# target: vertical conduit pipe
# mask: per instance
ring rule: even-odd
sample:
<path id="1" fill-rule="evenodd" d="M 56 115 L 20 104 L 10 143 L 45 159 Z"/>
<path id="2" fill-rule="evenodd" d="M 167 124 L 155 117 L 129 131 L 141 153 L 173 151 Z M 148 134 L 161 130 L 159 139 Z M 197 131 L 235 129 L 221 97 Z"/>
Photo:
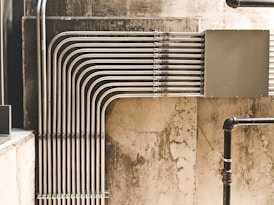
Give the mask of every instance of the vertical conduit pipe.
<path id="1" fill-rule="evenodd" d="M 43 154 L 42 156 L 43 150 L 43 144 L 42 125 L 42 107 L 41 80 L 41 47 L 40 40 L 41 36 L 40 31 L 40 12 L 42 0 L 39 0 L 37 4 L 36 26 L 37 38 L 37 72 L 38 92 L 38 140 L 38 196 L 42 196 L 42 193 L 46 193 L 43 190 L 43 185 L 42 181 L 43 171 L 42 172 L 43 167 L 42 163 L 43 159 Z M 42 205 L 42 201 L 39 197 L 38 200 L 39 205 Z"/>
<path id="2" fill-rule="evenodd" d="M 274 118 L 248 118 L 238 119 L 235 117 L 230 117 L 225 120 L 223 125 L 224 133 L 224 167 L 222 171 L 223 180 L 223 205 L 230 205 L 231 199 L 231 185 L 232 181 L 231 174 L 232 174 L 231 167 L 231 161 L 232 163 L 231 154 L 231 148 L 232 130 L 235 126 L 240 125 L 265 125 L 274 124 Z"/>
<path id="3" fill-rule="evenodd" d="M 101 112 L 100 117 L 101 127 L 100 136 L 102 140 L 101 141 L 101 150 L 102 154 L 101 158 L 102 168 L 101 166 L 102 173 L 102 177 L 104 180 L 105 174 L 105 164 L 104 166 L 105 158 L 105 116 L 106 110 L 108 106 L 113 100 L 121 98 L 149 98 L 153 97 L 153 93 L 136 93 L 132 92 L 134 93 L 118 93 L 115 95 L 111 96 L 107 99 L 105 101 L 100 107 L 101 107 Z M 180 92 L 168 93 L 167 91 L 167 93 L 163 93 L 158 97 L 186 97 Z M 105 191 L 105 181 L 103 180 L 101 181 L 102 185 L 101 184 L 103 190 L 104 189 Z M 102 204 L 100 205 L 104 205 L 105 203 L 105 198 L 102 198 Z"/>
<path id="4" fill-rule="evenodd" d="M 53 81 L 52 83 L 53 93 L 47 93 L 49 94 L 49 98 L 51 99 L 51 95 L 52 96 L 53 104 L 48 104 L 48 110 L 53 109 L 55 113 L 56 107 L 56 103 L 57 105 L 57 119 L 61 119 L 60 118 L 60 114 L 59 114 L 61 109 L 60 106 L 61 101 L 60 98 L 56 98 L 55 96 L 61 94 L 60 92 L 61 92 L 60 86 L 61 86 L 59 79 L 58 81 L 58 85 L 57 85 L 56 80 L 56 74 L 57 74 L 57 80 L 61 74 L 62 73 L 63 76 L 64 72 L 61 72 L 58 68 L 58 72 L 56 73 L 56 69 L 50 70 L 52 69 L 47 69 L 49 70 L 47 74 L 48 74 L 48 82 L 51 82 L 50 77 L 51 79 L 51 75 L 49 75 L 49 72 L 53 71 Z M 57 169 L 58 170 L 56 174 L 57 174 L 57 189 L 58 191 L 57 196 L 57 200 L 61 198 L 59 197 L 63 198 L 63 196 L 60 196 L 60 172 L 60 163 L 59 165 L 60 160 L 61 152 L 60 154 L 61 144 L 57 142 L 57 162 L 58 164 L 56 168 L 53 167 L 54 173 L 55 175 L 55 169 Z M 51 124 L 56 122 L 55 118 L 56 114 L 53 115 L 52 120 L 49 113 L 48 119 L 48 123 L 47 127 L 48 129 L 48 133 L 51 133 L 56 134 L 56 124 Z M 83 194 L 85 194 L 82 189 L 83 189 L 83 183 L 82 182 L 82 187 L 80 190 L 79 188 L 79 184 L 78 182 L 77 186 L 78 191 L 75 193 L 69 196 L 69 198 L 71 198 L 74 204 L 76 196 L 76 201 L 80 202 L 77 199 L 85 197 Z M 65 79 L 62 84 L 64 85 L 63 88 L 66 87 L 70 88 L 71 90 L 70 80 L 68 82 L 64 82 L 67 80 Z M 72 129 L 73 131 L 76 128 L 76 131 L 79 132 L 79 116 L 78 118 L 77 116 L 78 120 L 76 120 L 76 127 Z M 60 127 L 61 124 L 60 124 L 59 120 L 57 120 L 57 136 L 61 128 Z M 68 130 L 69 125 L 66 125 L 62 127 L 63 131 L 65 126 L 67 127 L 67 134 L 71 133 L 70 130 L 69 128 Z M 82 140 L 82 134 L 84 130 L 83 129 L 83 125 L 82 125 L 80 130 L 81 138 Z M 96 196 L 101 197 L 103 196 L 99 193 L 102 192 L 103 195 L 104 194 L 102 191 L 97 190 L 98 194 L 99 195 Z M 56 199 L 55 196 L 50 196 L 50 194 L 48 194 L 50 198 L 54 200 L 54 204 Z M 95 60 L 98 61 L 102 63 L 105 61 L 103 59 L 97 60 L 99 59 Z M 171 71 L 169 71 L 169 72 L 174 74 L 179 72 L 174 70 L 173 72 Z M 69 162 L 70 164 L 70 160 L 67 160 L 67 166 L 70 167 Z M 169 61 L 173 63 L 177 63 L 180 61 L 171 61 L 173 60 Z M 68 108 L 68 112 L 70 112 L 71 106 L 67 106 Z M 78 174 L 80 169 L 80 168 L 79 169 L 79 163 L 77 166 Z M 77 160 L 80 155 L 77 150 L 77 152 Z M 70 46 L 70 48 L 66 48 L 66 50 L 68 50 L 72 48 L 74 46 Z M 100 55 L 92 55 L 95 56 L 97 58 L 99 57 L 100 59 Z M 84 173 L 83 166 L 81 168 L 82 171 L 80 172 Z M 72 84 L 76 83 L 75 82 L 74 78 L 72 81 L 73 81 Z M 53 189 L 55 185 L 56 187 L 56 181 L 53 185 Z M 66 92 L 62 92 L 62 96 L 67 92 L 65 91 Z M 67 98 L 70 102 L 71 97 L 69 97 Z M 94 198 L 95 195 L 91 195 L 91 198 Z M 177 45 L 175 46 L 180 46 L 179 44 L 173 43 Z M 58 65 L 58 67 L 60 67 L 59 65 L 61 61 L 59 61 Z M 48 88 L 51 88 L 51 85 L 48 85 Z M 64 156 L 66 153 L 63 152 L 62 155 Z M 68 76 L 70 79 L 71 74 L 69 74 Z M 74 107 L 78 105 L 79 103 L 75 105 L 72 106 Z M 118 68 L 116 67 L 115 69 L 114 67 L 112 69 L 114 70 Z M 75 126 L 75 123 L 72 123 L 73 126 Z M 75 71 L 74 70 L 73 75 L 75 75 Z M 67 110 L 62 108 L 63 112 L 65 110 Z M 77 144 L 78 149 L 76 149 L 79 150 L 79 146 Z M 71 100 L 75 100 L 73 96 L 72 97 L 73 99 Z M 66 118 L 69 120 L 72 118 Z M 83 155 L 83 151 L 81 155 L 82 157 Z M 52 194 L 56 194 L 54 191 Z M 66 98 L 63 98 L 63 100 L 67 99 Z M 50 54 L 49 56 L 48 60 L 50 58 Z M 60 60 L 60 54 L 59 56 L 59 60 Z M 50 65 L 52 63 L 49 63 L 49 67 Z M 80 180 L 78 179 L 77 181 L 79 182 Z M 84 49 L 82 49 L 82 50 L 83 53 Z M 65 105 L 66 101 L 64 101 L 64 102 Z M 66 147 L 69 149 L 69 146 Z M 109 38 L 105 38 L 103 39 L 107 39 Z M 81 49 L 77 49 L 80 51 Z M 62 53 L 61 55 L 63 55 L 63 51 Z M 182 65 L 178 66 L 178 68 Z M 174 68 L 177 66 L 173 66 Z M 173 85 L 176 85 L 176 83 L 174 82 L 175 84 Z M 85 200 L 81 200 L 82 202 Z M 64 144 L 63 142 L 62 147 Z M 114 57 L 116 57 L 115 54 Z M 173 56 L 176 57 L 176 55 Z M 126 72 L 126 73 L 130 74 L 127 72 Z M 67 93 L 70 94 L 70 92 Z M 49 100 L 50 103 L 51 100 Z M 71 112 L 74 113 L 74 112 L 75 111 Z M 84 116 L 82 115 L 81 115 L 82 117 Z M 55 162 L 52 163 L 55 164 Z M 73 182 L 75 180 L 74 178 Z M 82 191 L 82 193 L 79 192 Z M 100 202 L 98 201 L 97 201 L 98 203 Z M 193 45 L 188 45 L 191 46 Z M 76 60 L 75 63 L 77 62 Z M 69 73 L 72 71 L 68 72 Z M 58 87 L 57 89 L 56 86 Z M 50 127 L 53 126 L 52 128 Z M 54 148 L 53 151 L 55 150 Z M 82 180 L 84 179 L 83 177 Z"/>

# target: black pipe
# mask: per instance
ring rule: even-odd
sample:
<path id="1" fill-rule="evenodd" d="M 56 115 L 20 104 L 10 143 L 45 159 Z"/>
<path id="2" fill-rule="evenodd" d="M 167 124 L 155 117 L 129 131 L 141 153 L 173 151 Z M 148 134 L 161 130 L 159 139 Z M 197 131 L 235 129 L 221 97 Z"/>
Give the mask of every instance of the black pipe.
<path id="1" fill-rule="evenodd" d="M 233 8 L 242 7 L 274 7 L 274 0 L 226 0 L 227 5 Z"/>
<path id="2" fill-rule="evenodd" d="M 232 176 L 231 165 L 232 160 L 231 159 L 231 146 L 232 130 L 235 126 L 240 125 L 265 125 L 274 124 L 274 118 L 248 118 L 238 119 L 235 117 L 230 117 L 225 120 L 223 125 L 224 133 L 224 159 L 223 157 L 224 163 L 224 167 L 222 171 L 223 180 L 223 205 L 230 205 L 231 191 Z"/>

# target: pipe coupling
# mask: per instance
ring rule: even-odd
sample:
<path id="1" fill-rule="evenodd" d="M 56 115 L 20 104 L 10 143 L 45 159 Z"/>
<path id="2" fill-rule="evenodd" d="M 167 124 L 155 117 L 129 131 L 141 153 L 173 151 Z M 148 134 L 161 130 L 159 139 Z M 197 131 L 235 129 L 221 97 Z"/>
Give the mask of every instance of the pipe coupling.
<path id="1" fill-rule="evenodd" d="M 227 170 L 223 169 L 222 172 L 222 176 L 223 176 L 222 180 L 225 185 L 230 185 L 232 182 L 232 174 L 231 170 Z"/>

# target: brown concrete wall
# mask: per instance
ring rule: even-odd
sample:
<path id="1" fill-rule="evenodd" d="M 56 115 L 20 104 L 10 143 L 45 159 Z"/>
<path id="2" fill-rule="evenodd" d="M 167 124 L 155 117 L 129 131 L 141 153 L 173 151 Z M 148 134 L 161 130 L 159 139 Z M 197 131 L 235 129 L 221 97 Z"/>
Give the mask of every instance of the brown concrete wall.
<path id="1" fill-rule="evenodd" d="M 222 204 L 222 184 L 219 168 L 223 167 L 219 154 L 223 149 L 223 135 L 222 124 L 225 119 L 233 115 L 237 117 L 274 117 L 273 100 L 270 96 L 265 98 L 239 98 L 205 99 L 201 98 L 145 99 L 117 100 L 108 108 L 107 123 L 107 186 L 110 190 L 110 199 L 107 200 L 109 205 L 123 204 L 162 205 L 192 204 L 203 205 Z M 129 30 L 156 29 L 183 31 L 193 31 L 209 29 L 274 29 L 274 10 L 250 8 L 231 9 L 226 6 L 224 1 L 217 0 L 209 1 L 193 0 L 189 1 L 181 0 L 163 0 L 159 1 L 149 0 L 125 0 L 103 1 L 95 0 L 91 2 L 73 1 L 61 1 L 49 0 L 47 14 L 51 16 L 95 16 L 94 18 L 78 21 L 57 21 L 53 23 L 48 22 L 49 29 L 56 30 L 49 33 L 49 38 L 55 33 L 66 29 Z M 273 127 L 265 126 L 258 127 L 237 127 L 233 133 L 233 171 L 232 204 L 267 205 L 274 203 L 274 172 L 273 157 L 274 153 L 272 139 Z M 35 32 L 35 21 L 26 19 L 24 28 L 29 28 L 25 34 L 25 66 L 27 75 L 25 83 L 30 87 L 34 81 L 35 63 L 28 57 L 34 55 L 35 47 L 28 50 L 34 39 L 27 38 L 29 34 Z M 30 104 L 32 99 L 26 96 L 26 108 L 27 123 L 32 121 L 36 112 Z M 35 15 L 35 0 L 26 0 L 26 15 Z M 148 17 L 149 20 L 142 19 L 124 20 L 130 17 Z M 114 17 L 113 21 L 97 18 L 98 16 L 105 17 Z M 164 16 L 172 19 L 165 19 L 166 24 L 158 24 Z M 157 21 L 149 17 L 160 17 Z M 25 124 L 35 127 L 35 123 Z M 187 17 L 191 20 L 181 20 Z"/>
<path id="2" fill-rule="evenodd" d="M 196 175 L 195 171 L 196 161 L 196 142 L 197 106 L 195 98 L 163 98 L 161 99 L 150 99 L 118 100 L 113 103 L 109 110 L 109 116 L 107 122 L 107 175 L 107 185 L 112 196 L 108 199 L 108 204 L 155 205 L 164 205 L 195 204 L 196 192 Z"/>

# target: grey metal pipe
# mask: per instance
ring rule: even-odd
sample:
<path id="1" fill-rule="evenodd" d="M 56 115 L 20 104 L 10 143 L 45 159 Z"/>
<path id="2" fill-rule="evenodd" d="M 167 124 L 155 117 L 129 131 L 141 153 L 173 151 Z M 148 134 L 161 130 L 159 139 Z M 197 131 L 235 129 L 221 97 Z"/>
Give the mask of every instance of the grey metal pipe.
<path id="1" fill-rule="evenodd" d="M 226 0 L 227 5 L 233 8 L 242 7 L 274 7 L 274 1 L 272 0 Z"/>
<path id="2" fill-rule="evenodd" d="M 58 54 L 55 52 L 54 56 L 56 56 Z M 68 63 L 67 62 L 67 58 L 65 62 L 64 64 Z M 77 59 L 76 62 L 79 60 L 81 59 Z M 53 64 L 55 65 L 56 63 Z M 53 61 L 55 62 L 55 60 Z M 59 62 L 61 62 L 60 60 Z M 55 58 L 54 57 L 54 59 L 55 59 Z M 59 66 L 58 65 L 58 67 L 59 67 Z M 65 66 L 64 65 L 64 67 L 65 67 Z M 191 67 L 191 66 L 190 65 L 190 67 Z"/>
<path id="3" fill-rule="evenodd" d="M 38 123 L 39 157 L 39 192 L 41 196 L 43 192 L 44 193 L 48 193 L 47 186 L 47 164 L 48 160 L 47 155 L 47 145 L 48 139 L 46 139 L 47 136 L 45 130 L 46 125 L 44 124 L 46 115 L 42 114 L 42 106 L 43 108 L 43 113 L 45 113 L 45 91 L 46 91 L 44 83 L 45 83 L 45 78 L 42 77 L 42 72 L 45 77 L 45 71 L 44 73 L 45 68 L 43 63 L 42 65 L 42 58 L 44 63 L 44 61 L 45 57 L 44 52 L 40 51 L 43 49 L 41 49 L 43 44 L 41 40 L 41 38 L 45 38 L 45 34 L 42 35 L 42 32 L 46 32 L 44 31 L 46 30 L 41 28 L 44 23 L 45 17 L 40 16 L 45 14 L 46 13 L 42 11 L 45 5 L 45 1 L 41 0 L 39 0 L 37 4 L 36 26 L 37 28 L 37 67 L 38 89 Z M 42 198 L 45 203 L 46 203 L 46 198 L 48 197 L 41 197 L 38 204 L 42 204 Z M 43 91 L 44 95 L 42 97 L 42 83 L 43 85 Z M 43 149 L 43 153 L 42 155 L 42 151 Z M 42 55 L 43 52 L 43 57 Z"/>
<path id="4" fill-rule="evenodd" d="M 74 80 L 71 81 L 74 82 Z M 72 107 L 74 107 L 73 105 Z M 77 113 L 79 113 L 78 111 Z M 69 93 L 70 93 L 70 92 L 69 91 Z M 77 121 L 78 121 L 78 120 L 77 119 Z"/>
<path id="5" fill-rule="evenodd" d="M 43 167 L 43 148 L 43 144 L 42 125 L 42 103 L 41 84 L 41 50 L 40 48 L 41 44 L 40 40 L 41 36 L 40 31 L 40 12 L 42 0 L 38 0 L 37 7 L 36 23 L 37 41 L 37 72 L 38 92 L 38 156 L 38 197 L 37 197 L 39 205 L 42 205 L 43 202 L 41 197 L 44 191 L 43 190 L 43 175 L 42 177 L 43 171 L 42 172 Z"/>
<path id="6" fill-rule="evenodd" d="M 113 96 L 110 97 L 104 104 L 105 105 L 101 105 L 98 102 L 97 111 L 102 107 L 101 112 L 102 113 L 96 116 L 100 116 L 101 128 L 100 137 L 101 141 L 101 145 L 99 145 L 101 150 L 101 193 L 103 193 L 106 191 L 105 188 L 105 164 L 104 166 L 105 160 L 105 113 L 106 109 L 110 102 L 111 102 L 116 99 L 121 98 L 129 98 L 148 97 L 153 97 L 153 95 L 146 93 L 128 93 L 124 94 L 117 94 Z M 182 97 L 182 93 L 178 92 L 180 93 L 165 93 L 164 97 Z M 105 198 L 106 197 L 102 196 L 101 201 L 101 205 L 104 205 L 105 203 Z M 114 92 L 114 88 L 111 92 L 109 93 Z M 135 91 L 137 90 L 136 88 Z M 98 118 L 97 121 L 99 120 Z"/>
<path id="7" fill-rule="evenodd" d="M 58 93 L 61 93 L 61 85 L 59 80 L 58 82 L 58 86 L 56 83 L 56 77 L 59 78 L 58 76 L 62 76 L 61 75 L 65 76 L 62 70 L 62 72 L 61 73 L 59 68 L 56 74 L 56 69 L 53 69 L 53 81 L 52 83 L 53 93 L 48 93 L 49 95 L 50 100 L 51 98 L 50 96 L 52 95 L 52 99 L 53 103 L 48 105 L 48 109 L 53 109 L 53 113 L 56 113 L 55 110 L 58 110 L 57 119 L 61 119 L 60 114 L 59 115 L 61 108 L 60 110 L 61 101 L 59 98 L 55 99 L 55 96 L 59 94 Z M 53 127 L 51 129 L 51 125 L 50 123 L 53 121 L 55 123 L 55 114 L 53 114 L 52 118 L 54 119 L 50 121 L 48 121 L 48 123 L 47 127 L 50 128 L 47 130 L 51 130 L 56 134 L 55 132 L 56 128 L 55 129 L 56 124 L 53 124 L 52 123 Z M 61 153 L 59 153 L 60 147 L 61 144 L 57 140 L 57 148 L 58 152 L 57 157 L 57 162 L 61 161 L 60 160 Z M 59 120 L 57 120 L 57 136 L 58 135 L 61 125 Z M 59 177 L 61 172 L 59 172 L 60 168 L 60 165 L 58 162 L 58 165 L 59 167 L 57 167 L 58 173 L 59 174 L 58 179 L 60 179 L 60 177 Z M 65 88 L 69 82 L 70 81 L 68 81 L 63 84 L 63 88 Z M 66 166 L 70 167 L 70 162 L 72 162 L 68 160 L 66 165 L 62 165 L 64 166 L 68 165 Z M 61 182 L 57 181 L 58 186 L 58 190 L 60 190 L 60 183 Z M 79 150 L 79 143 L 76 142 L 76 146 L 78 147 L 76 151 Z M 50 82 L 51 76 L 52 75 L 48 75 L 48 82 Z M 70 140 L 68 140 L 67 147 L 69 149 L 70 145 L 69 146 Z M 79 187 L 79 182 L 77 185 L 78 190 L 82 190 Z M 79 167 L 79 164 L 77 164 L 78 169 L 77 167 L 78 173 L 80 169 Z M 65 108 L 64 110 L 62 106 L 63 114 L 64 114 L 66 109 Z M 69 133 L 70 129 L 69 130 L 67 126 L 67 132 L 65 133 Z M 79 196 L 80 195 L 78 195 L 76 200 L 79 201 Z M 77 58 L 74 63 L 76 64 L 78 60 Z M 171 71 L 174 73 L 179 72 L 177 71 Z M 178 66 L 179 68 L 179 65 L 173 65 L 174 67 Z M 51 85 L 48 85 L 48 88 L 51 88 Z M 80 155 L 78 152 L 77 154 L 78 158 Z M 179 61 L 174 61 L 174 63 L 177 63 Z M 61 62 L 59 57 L 59 61 L 58 64 Z M 71 106 L 66 106 L 70 109 Z M 68 117 L 67 117 L 68 120 L 72 119 Z M 77 126 L 79 129 L 79 125 L 77 125 L 76 128 L 77 130 Z M 63 151 L 62 155 L 66 154 Z M 57 200 L 58 199 L 61 197 L 57 196 Z M 55 104 L 57 99 L 57 106 Z M 83 152 L 82 151 L 81 156 L 83 156 Z M 62 94 L 63 96 L 63 93 L 67 93 L 66 92 L 62 92 Z M 50 119 L 51 119 L 51 117 L 47 117 Z M 81 169 L 83 172 L 83 167 Z M 85 178 L 82 178 L 82 182 L 83 180 Z M 50 55 L 49 54 L 49 59 L 50 59 Z M 99 57 L 101 56 L 97 56 L 95 57 Z M 174 56 L 175 58 L 178 56 Z M 56 67 L 60 67 L 59 65 Z M 78 119 L 78 121 L 76 123 L 80 121 Z M 61 129 L 64 129 L 64 127 L 62 126 L 63 128 Z M 155 62 L 155 61 L 156 60 L 152 61 Z M 100 62 L 103 63 L 103 62 L 104 61 Z M 69 90 L 70 89 L 66 90 L 69 91 Z M 74 98 L 75 97 L 71 98 L 74 99 Z M 82 127 L 81 130 L 83 130 Z M 68 151 L 69 154 L 69 150 L 66 151 Z M 179 46 L 178 43 L 177 45 Z M 50 60 L 48 61 L 51 62 Z M 50 68 L 49 71 L 51 70 Z M 62 98 L 65 99 L 67 98 Z M 69 178 L 68 175 L 67 177 Z M 81 180 L 76 180 L 79 181 Z M 63 53 L 65 53 L 64 51 Z M 49 64 L 50 67 L 50 63 Z M 73 68 L 72 66 L 71 68 Z M 113 69 L 115 69 L 114 67 Z M 64 119 L 66 119 L 65 117 Z M 72 161 L 74 161 L 73 159 Z M 73 165 L 72 167 L 74 167 Z M 75 193 L 74 191 L 73 193 Z M 74 80 L 73 81 L 74 83 Z M 56 87 L 57 85 L 57 88 Z M 57 89 L 57 92 L 56 91 Z M 82 147 L 83 149 L 83 146 Z M 72 151 L 73 153 L 73 150 Z M 55 171 L 55 168 L 54 169 Z M 83 187 L 82 188 L 83 190 Z M 78 193 L 79 194 L 79 191 Z M 73 194 L 72 195 L 73 197 Z M 83 203 L 83 200 L 82 201 Z"/>
<path id="8" fill-rule="evenodd" d="M 104 80 L 115 80 L 113 79 L 120 80 L 127 79 L 129 80 L 133 78 L 134 77 L 135 81 L 137 78 L 138 80 L 137 76 L 133 76 L 133 77 L 129 76 L 122 77 L 118 76 L 113 76 L 115 77 L 105 77 Z M 93 82 L 93 84 L 89 87 L 91 88 L 95 87 L 95 85 L 100 83 L 101 81 L 102 83 L 103 77 L 102 79 L 100 78 Z M 88 116 L 87 119 L 87 127 L 90 122 L 88 121 L 89 117 L 90 110 L 91 109 L 87 108 L 86 112 Z M 115 71 L 109 71 L 109 73 L 105 71 L 102 71 L 101 74 L 105 73 L 105 75 L 107 74 L 111 75 L 110 74 L 114 72 Z M 82 96 L 84 96 L 84 85 L 81 92 L 77 91 L 75 92 L 79 93 L 82 93 Z M 140 75 L 139 80 L 144 80 L 145 78 L 145 76 L 141 76 Z M 88 97 L 90 94 L 92 89 L 89 89 L 87 93 Z M 83 113 L 84 105 L 81 105 L 82 109 L 81 113 Z M 80 113 L 80 110 L 77 110 L 76 113 Z M 88 101 L 87 104 L 88 107 L 90 103 L 90 102 Z M 84 97 L 81 97 L 83 103 L 84 98 L 83 100 Z M 148 79 L 152 79 L 152 77 L 148 77 Z M 79 95 L 76 99 L 80 99 Z M 77 104 L 76 107 L 79 108 L 79 102 L 77 107 Z M 81 121 L 78 118 L 77 122 Z M 84 122 L 84 119 L 82 119 L 81 122 Z M 91 131 L 87 130 L 87 134 L 88 133 Z M 95 178 L 93 176 L 92 182 Z M 89 98 L 86 99 L 90 100 L 89 99 Z M 94 156 L 94 154 L 91 155 Z M 87 83 L 82 83 L 85 84 Z M 93 113 L 95 112 L 90 112 Z M 93 170 L 92 173 L 94 172 Z M 76 90 L 78 90 L 77 88 Z M 94 150 L 93 148 L 92 150 Z M 93 159 L 92 161 L 94 161 Z M 74 97 L 73 98 L 74 100 Z M 74 108 L 74 105 L 73 106 Z M 93 141 L 93 138 L 92 139 Z"/>
<path id="9" fill-rule="evenodd" d="M 96 91 L 93 95 L 92 100 L 92 105 L 91 103 L 92 110 L 91 112 L 93 114 L 95 113 L 93 109 L 95 108 L 94 104 L 99 91 L 100 93 L 101 89 L 103 89 L 110 86 L 120 85 L 121 86 L 128 86 L 137 85 L 142 86 L 140 85 L 147 86 L 151 85 L 150 89 L 152 89 L 153 82 L 151 77 L 151 82 L 138 82 L 138 80 L 144 80 L 144 78 L 143 76 L 137 77 L 139 76 L 124 76 L 124 78 L 117 76 L 111 77 L 111 76 L 109 77 L 105 77 L 105 80 L 124 80 L 137 80 L 137 82 L 130 82 L 112 83 L 105 83 L 99 88 Z M 88 114 L 90 113 L 90 105 L 89 100 L 90 98 L 88 97 L 87 108 L 87 114 Z M 165 86 L 174 85 L 174 86 L 181 83 L 177 82 L 179 83 L 175 82 L 173 83 L 166 83 Z M 94 117 L 90 118 L 92 119 L 91 122 L 95 122 L 95 121 Z M 92 92 L 90 91 L 89 90 L 87 96 L 91 95 L 89 94 Z M 89 126 L 89 122 L 87 122 L 87 127 Z M 95 86 L 90 86 L 90 88 L 94 87 Z M 89 115 L 87 117 L 87 119 L 89 119 Z M 94 180 L 94 176 L 93 178 L 92 182 Z M 94 123 L 91 124 L 94 125 Z M 92 130 L 94 130 L 93 127 Z M 99 83 L 94 83 L 97 84 Z M 183 89 L 182 87 L 181 89 Z M 78 111 L 77 113 L 79 113 Z M 87 132 L 89 132 L 88 130 Z M 94 161 L 93 159 L 92 161 Z M 93 131 L 92 132 L 93 134 Z M 93 155 L 94 157 L 94 154 Z"/>
<path id="10" fill-rule="evenodd" d="M 77 126 L 76 127 L 76 133 L 80 133 L 81 133 L 79 129 L 80 128 L 78 124 Z M 79 150 L 80 149 L 80 145 L 78 141 L 77 140 L 76 145 L 77 145 L 76 150 Z M 79 157 L 80 155 L 79 153 L 75 154 L 78 156 L 78 160 L 75 160 L 79 162 L 80 161 Z M 78 120 L 75 121 L 78 123 L 79 123 L 80 120 L 79 120 L 79 117 L 75 118 L 78 119 Z M 78 162 L 77 170 L 80 170 L 79 164 Z M 75 117 L 73 113 L 72 118 L 73 120 Z M 69 89 L 68 94 L 68 96 L 71 92 Z M 74 102 L 72 106 L 73 108 L 75 107 Z M 76 97 L 76 99 L 81 99 L 78 97 Z M 113 73 L 114 72 L 109 72 L 109 74 Z M 70 99 L 71 98 L 69 95 L 68 99 Z M 73 98 L 71 99 L 75 99 L 75 97 L 71 97 Z M 80 113 L 78 110 L 76 113 Z M 79 187 L 79 182 L 77 186 Z M 80 181 L 79 179 L 76 181 Z M 74 80 L 71 81 L 74 82 Z M 71 89 L 74 90 L 74 89 L 75 88 Z M 84 120 L 80 121 L 83 122 L 83 121 Z M 74 129 L 75 128 L 71 129 L 74 130 Z M 106 71 L 105 73 L 107 74 Z M 71 112 L 74 113 L 76 112 Z M 103 74 L 102 72 L 101 74 Z M 79 79 L 81 79 L 80 77 Z M 79 107 L 78 105 L 77 107 Z M 78 114 L 77 116 L 79 116 Z M 75 134 L 77 135 L 79 134 Z M 83 130 L 82 131 L 83 133 Z M 83 145 L 82 146 L 83 148 Z"/>
<path id="11" fill-rule="evenodd" d="M 71 40 L 66 39 L 63 41 L 67 42 Z M 60 48 L 61 46 L 59 43 L 58 47 Z M 56 57 L 56 53 L 55 51 L 55 55 Z M 59 62 L 61 62 L 60 60 Z M 76 40 L 76 39 L 75 38 L 75 40 Z M 52 46 L 52 43 L 51 44 Z M 50 50 L 50 49 L 49 48 L 49 50 Z M 50 55 L 49 54 L 49 56 L 50 56 Z M 55 58 L 54 57 L 54 59 L 55 59 Z M 54 64 L 55 64 L 55 63 L 54 62 Z M 60 102 L 60 101 L 59 100 L 59 102 Z M 55 113 L 55 112 L 54 111 L 54 113 Z"/>
<path id="12" fill-rule="evenodd" d="M 73 66 L 73 65 L 81 59 L 80 57 L 77 57 L 71 64 L 68 69 L 67 78 L 69 88 L 67 92 L 68 94 L 67 103 L 68 105 L 66 106 L 70 107 L 71 106 L 69 98 L 70 99 L 71 99 L 70 95 L 71 91 L 70 88 L 71 76 L 70 72 L 71 73 Z M 189 77 L 189 80 L 200 80 L 201 78 L 201 72 L 199 71 L 175 71 L 165 70 L 165 71 L 168 75 L 169 73 L 176 74 L 195 74 L 200 77 Z M 136 61 L 135 59 L 131 60 L 126 60 L 126 63 L 131 63 L 140 62 L 144 60 L 140 60 Z M 90 60 L 89 63 L 97 64 L 98 63 L 102 62 L 101 58 L 100 60 Z M 70 113 L 68 110 L 67 115 L 68 117 L 66 118 L 70 119 L 71 114 Z M 149 71 L 144 71 L 144 74 L 149 72 L 150 74 L 153 72 Z M 122 60 L 116 60 L 119 62 L 125 62 Z M 153 63 L 153 60 L 149 60 L 150 63 Z M 107 60 L 109 63 L 109 60 L 107 59 L 102 61 L 104 62 Z M 63 82 L 65 82 L 64 75 L 63 77 Z M 72 126 L 72 130 L 75 130 L 74 126 L 73 128 Z M 79 69 L 79 65 L 76 69 L 77 70 Z M 90 57 L 92 57 L 91 53 L 89 56 Z M 185 77 L 185 79 L 188 79 L 188 77 Z M 63 99 L 65 99 L 65 96 L 63 96 Z M 110 68 L 112 67 L 110 66 L 109 66 Z M 91 78 L 91 76 L 88 77 Z M 65 93 L 64 90 L 63 93 Z M 74 118 L 74 116 L 71 117 Z M 70 122 L 67 123 L 70 124 Z"/>

